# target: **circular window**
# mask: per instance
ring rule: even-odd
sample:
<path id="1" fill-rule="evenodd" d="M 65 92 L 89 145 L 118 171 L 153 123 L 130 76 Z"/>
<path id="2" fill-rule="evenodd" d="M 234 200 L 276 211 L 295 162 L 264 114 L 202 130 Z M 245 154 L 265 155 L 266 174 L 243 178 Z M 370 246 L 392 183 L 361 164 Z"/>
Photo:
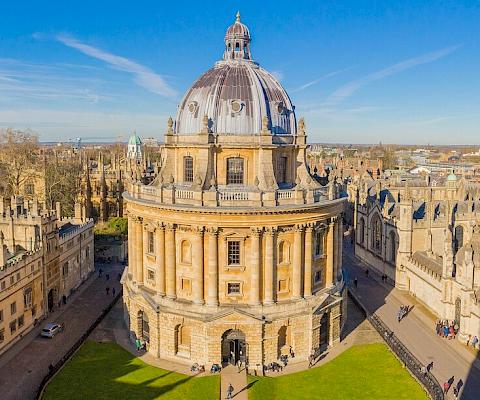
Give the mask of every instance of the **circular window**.
<path id="1" fill-rule="evenodd" d="M 233 102 L 232 100 L 231 106 L 232 112 L 237 113 L 241 111 L 242 107 L 242 103 L 240 101 L 236 100 L 234 100 Z"/>
<path id="2" fill-rule="evenodd" d="M 188 111 L 193 114 L 197 109 L 197 102 L 193 101 L 188 104 Z"/>
<path id="3" fill-rule="evenodd" d="M 283 102 L 278 102 L 276 105 L 276 109 L 278 114 L 280 114 L 284 112 L 285 107 Z"/>

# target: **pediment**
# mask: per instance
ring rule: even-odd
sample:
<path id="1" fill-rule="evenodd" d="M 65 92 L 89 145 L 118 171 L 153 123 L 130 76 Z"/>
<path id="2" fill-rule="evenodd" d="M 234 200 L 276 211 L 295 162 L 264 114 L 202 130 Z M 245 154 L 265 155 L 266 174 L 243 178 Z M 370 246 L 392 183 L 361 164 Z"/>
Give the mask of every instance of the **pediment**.
<path id="1" fill-rule="evenodd" d="M 256 323 L 261 322 L 263 323 L 268 321 L 259 316 L 252 314 L 237 308 L 233 308 L 228 310 L 223 310 L 215 314 L 208 318 L 208 322 L 213 322 L 213 321 L 217 322 L 234 323 Z"/>

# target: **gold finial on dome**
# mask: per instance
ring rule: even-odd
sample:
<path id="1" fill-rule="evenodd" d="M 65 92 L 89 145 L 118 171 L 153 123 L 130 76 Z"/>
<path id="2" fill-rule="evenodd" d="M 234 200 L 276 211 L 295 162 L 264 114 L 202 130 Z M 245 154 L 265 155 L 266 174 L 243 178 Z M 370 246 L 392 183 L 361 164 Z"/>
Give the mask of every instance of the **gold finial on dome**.
<path id="1" fill-rule="evenodd" d="M 239 11 L 237 11 L 236 16 L 236 22 L 240 22 L 240 18 L 241 16 Z"/>

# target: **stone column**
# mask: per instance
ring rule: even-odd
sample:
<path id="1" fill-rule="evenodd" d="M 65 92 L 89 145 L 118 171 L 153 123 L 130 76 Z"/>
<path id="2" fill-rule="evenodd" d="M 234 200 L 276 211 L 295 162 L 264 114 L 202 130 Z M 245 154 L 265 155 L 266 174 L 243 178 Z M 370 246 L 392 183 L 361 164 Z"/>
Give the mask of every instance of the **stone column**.
<path id="1" fill-rule="evenodd" d="M 163 224 L 160 224 L 156 230 L 156 249 L 155 247 L 157 265 L 156 278 L 156 287 L 159 294 L 163 296 L 165 295 L 165 228 Z"/>
<path id="2" fill-rule="evenodd" d="M 195 304 L 204 304 L 204 283 L 203 279 L 204 273 L 204 263 L 203 244 L 204 232 L 203 234 L 204 227 L 195 227 L 194 230 L 195 237 L 192 252 L 193 276 L 194 276 L 193 285 L 193 300 Z"/>
<path id="3" fill-rule="evenodd" d="M 143 222 L 142 218 L 137 218 L 135 221 L 135 260 L 136 260 L 135 264 L 136 278 L 137 284 L 143 284 L 143 266 L 144 248 L 143 243 L 144 245 L 143 234 Z"/>
<path id="4" fill-rule="evenodd" d="M 254 305 L 258 305 L 260 302 L 260 243 L 261 229 L 253 228 L 251 231 L 251 250 L 250 257 L 251 273 L 250 304 Z"/>
<path id="5" fill-rule="evenodd" d="M 273 304 L 274 300 L 273 293 L 274 289 L 273 285 L 274 277 L 274 244 L 275 228 L 267 228 L 265 234 L 265 248 L 264 281 L 264 295 L 263 304 Z"/>
<path id="6" fill-rule="evenodd" d="M 337 278 L 342 268 L 343 243 L 343 220 L 341 216 L 338 220 L 338 250 L 336 255 L 337 261 L 337 266 L 335 278 Z"/>
<path id="7" fill-rule="evenodd" d="M 132 215 L 128 215 L 128 263 L 129 273 L 134 281 L 136 279 L 135 264 L 135 227 Z"/>
<path id="8" fill-rule="evenodd" d="M 208 228 L 208 288 L 207 305 L 212 306 L 218 306 L 218 228 Z"/>
<path id="9" fill-rule="evenodd" d="M 294 299 L 298 299 L 302 297 L 302 240 L 303 226 L 297 225 L 294 229 L 294 238 L 293 261 L 293 281 L 292 285 L 293 289 L 292 298 Z"/>
<path id="10" fill-rule="evenodd" d="M 175 299 L 176 297 L 176 256 L 175 229 L 174 224 L 166 224 L 165 241 L 165 258 L 166 280 L 166 294 L 168 298 Z"/>
<path id="11" fill-rule="evenodd" d="M 308 297 L 312 295 L 312 259 L 313 255 L 312 246 L 312 235 L 313 227 L 309 226 L 305 229 L 305 261 L 304 284 L 304 297 Z"/>
<path id="12" fill-rule="evenodd" d="M 327 247 L 326 252 L 327 250 L 326 269 L 326 277 L 325 281 L 327 287 L 333 285 L 334 263 L 334 238 L 335 220 L 336 219 L 332 218 L 328 228 L 327 237 Z"/>

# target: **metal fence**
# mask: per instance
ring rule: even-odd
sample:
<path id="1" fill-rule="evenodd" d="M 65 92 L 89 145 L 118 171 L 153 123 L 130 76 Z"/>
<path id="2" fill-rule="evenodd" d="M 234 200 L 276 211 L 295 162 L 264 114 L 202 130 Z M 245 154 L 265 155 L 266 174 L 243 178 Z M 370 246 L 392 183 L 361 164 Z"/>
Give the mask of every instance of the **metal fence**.
<path id="1" fill-rule="evenodd" d="M 444 396 L 442 388 L 438 381 L 430 372 L 426 372 L 425 367 L 406 347 L 375 313 L 371 315 L 352 291 L 349 291 L 349 296 L 359 307 L 363 312 L 368 320 L 381 336 L 398 358 L 410 372 L 421 384 L 425 389 L 433 400 L 444 400 Z"/>
<path id="2" fill-rule="evenodd" d="M 90 326 L 86 331 L 74 344 L 60 360 L 55 364 L 51 364 L 49 368 L 49 372 L 47 374 L 42 380 L 37 391 L 36 395 L 36 399 L 39 400 L 42 398 L 44 390 L 46 386 L 49 382 L 55 375 L 74 354 L 80 347 L 85 341 L 88 337 L 93 331 L 102 321 L 111 310 L 116 303 L 122 296 L 122 288 L 120 288 L 119 292 L 108 306 L 104 309 L 100 315 Z"/>

